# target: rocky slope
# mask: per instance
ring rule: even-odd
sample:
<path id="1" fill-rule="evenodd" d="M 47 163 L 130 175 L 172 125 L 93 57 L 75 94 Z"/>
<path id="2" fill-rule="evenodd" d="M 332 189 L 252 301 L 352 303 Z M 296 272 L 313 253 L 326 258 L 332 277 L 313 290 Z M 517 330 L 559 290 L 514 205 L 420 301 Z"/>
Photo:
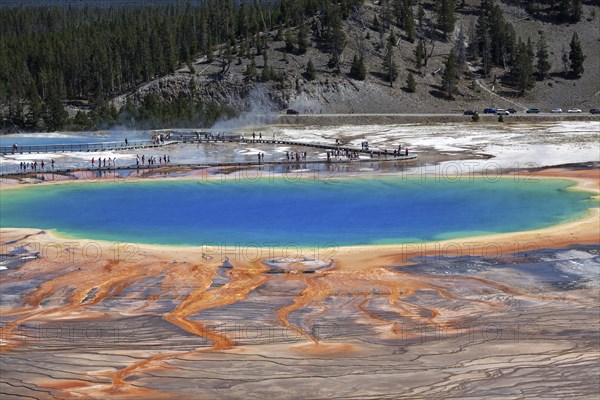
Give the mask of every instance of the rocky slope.
<path id="1" fill-rule="evenodd" d="M 529 36 L 536 43 L 542 31 L 546 37 L 552 66 L 550 79 L 537 83 L 534 88 L 524 96 L 517 96 L 512 88 L 494 82 L 493 77 L 503 75 L 506 71 L 499 69 L 493 70 L 489 79 L 475 79 L 476 64 L 466 69 L 459 85 L 459 93 L 453 101 L 446 100 L 440 92 L 441 69 L 462 27 L 466 36 L 471 23 L 477 16 L 480 1 L 468 1 L 459 9 L 455 31 L 447 41 L 436 41 L 428 65 L 419 72 L 415 70 L 414 51 L 416 45 L 403 39 L 403 32 L 396 28 L 395 33 L 400 39 L 394 51 L 400 75 L 392 88 L 382 77 L 382 61 L 385 49 L 381 48 L 378 32 L 373 30 L 371 22 L 379 7 L 375 2 L 366 1 L 360 17 L 357 13 L 344 24 L 348 43 L 342 55 L 342 74 L 336 74 L 326 65 L 330 55 L 322 52 L 315 40 L 305 55 L 285 54 L 285 42 L 275 40 L 277 32 L 269 32 L 269 64 L 284 75 L 282 82 L 262 82 L 245 79 L 244 72 L 251 61 L 245 58 L 233 62 L 226 73 L 222 74 L 222 64 L 218 57 L 210 64 L 204 56 L 193 64 L 193 74 L 186 66 L 170 76 L 163 77 L 142 86 L 134 92 L 114 98 L 113 102 L 118 108 L 129 96 L 138 104 L 146 93 L 154 93 L 168 99 L 176 97 L 182 91 L 187 94 L 194 92 L 199 99 L 231 106 L 240 111 L 276 111 L 292 107 L 301 112 L 327 113 L 450 113 L 470 109 L 479 110 L 487 106 L 524 108 L 536 106 L 546 111 L 559 106 L 565 110 L 574 106 L 585 110 L 600 106 L 600 42 L 597 35 L 600 30 L 600 6 L 584 3 L 582 20 L 576 24 L 551 24 L 529 16 L 522 8 L 500 2 L 506 18 L 525 41 Z M 563 76 L 562 48 L 568 50 L 572 32 L 578 32 L 586 58 L 584 75 L 579 79 L 568 79 Z M 367 74 L 366 81 L 355 81 L 348 76 L 352 59 L 361 47 L 365 49 Z M 317 80 L 307 81 L 303 75 L 308 60 L 312 60 L 317 70 Z M 417 84 L 417 93 L 408 93 L 405 88 L 405 80 L 409 71 L 414 73 Z M 426 18 L 434 18 L 430 2 L 424 2 Z M 260 75 L 263 63 L 261 55 L 254 58 Z"/>

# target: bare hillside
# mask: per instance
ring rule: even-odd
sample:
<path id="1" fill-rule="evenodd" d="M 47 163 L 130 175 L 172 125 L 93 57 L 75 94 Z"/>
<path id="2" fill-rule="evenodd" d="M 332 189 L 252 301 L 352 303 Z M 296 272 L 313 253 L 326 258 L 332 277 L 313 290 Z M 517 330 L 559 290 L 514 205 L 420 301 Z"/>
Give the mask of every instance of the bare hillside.
<path id="1" fill-rule="evenodd" d="M 431 41 L 427 49 L 429 57 L 427 65 L 419 70 L 415 68 L 415 43 L 408 42 L 403 31 L 394 27 L 394 33 L 398 39 L 394 56 L 400 74 L 392 87 L 385 81 L 382 65 L 387 37 L 381 39 L 372 22 L 380 7 L 379 2 L 366 1 L 361 11 L 353 14 L 343 25 L 347 41 L 341 57 L 341 73 L 337 74 L 328 65 L 329 56 L 311 36 L 309 50 L 304 54 L 286 53 L 284 39 L 278 40 L 278 31 L 268 32 L 268 64 L 283 75 L 279 82 L 263 82 L 245 77 L 245 71 L 252 60 L 235 56 L 229 67 L 225 67 L 218 55 L 211 64 L 203 56 L 193 64 L 193 73 L 186 67 L 169 76 L 145 84 L 133 93 L 117 97 L 112 101 L 119 108 L 129 96 L 138 104 L 146 93 L 155 93 L 164 98 L 174 98 L 181 92 L 242 110 L 280 110 L 290 107 L 302 112 L 327 113 L 418 113 L 459 112 L 465 109 L 477 110 L 489 106 L 524 108 L 536 106 L 546 110 L 556 107 L 589 109 L 600 105 L 600 6 L 583 4 L 583 17 L 578 24 L 554 24 L 531 17 L 520 7 L 499 2 L 506 18 L 514 27 L 518 35 L 525 41 L 530 36 L 535 44 L 541 32 L 545 34 L 552 66 L 549 78 L 542 82 L 536 82 L 535 87 L 523 96 L 519 96 L 513 87 L 503 86 L 498 78 L 508 71 L 496 67 L 486 79 L 476 74 L 480 66 L 473 64 L 464 69 L 455 100 L 446 100 L 441 91 L 441 73 L 444 63 L 462 28 L 467 41 L 469 29 L 478 15 L 479 1 L 467 1 L 458 9 L 456 27 L 448 39 Z M 568 51 L 572 32 L 578 33 L 586 58 L 584 64 L 585 72 L 580 79 L 568 79 L 564 73 L 563 50 Z M 364 81 L 352 80 L 349 75 L 352 58 L 362 50 L 368 75 Z M 305 78 L 306 66 L 311 59 L 317 69 L 316 80 L 310 81 Z M 408 72 L 413 73 L 416 81 L 416 93 L 410 93 L 405 89 Z M 432 2 L 424 2 L 425 20 L 434 19 Z M 264 64 L 263 56 L 255 56 L 254 61 L 259 75 Z"/>

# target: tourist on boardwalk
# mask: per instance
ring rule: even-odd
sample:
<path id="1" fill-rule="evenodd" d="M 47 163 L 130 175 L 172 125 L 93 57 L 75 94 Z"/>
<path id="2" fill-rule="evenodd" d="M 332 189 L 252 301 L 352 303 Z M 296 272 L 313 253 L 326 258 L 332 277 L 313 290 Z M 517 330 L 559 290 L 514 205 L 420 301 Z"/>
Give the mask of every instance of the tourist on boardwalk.
<path id="1" fill-rule="evenodd" d="M 91 164 L 93 168 L 94 166 L 95 161 L 93 157 L 91 160 Z"/>
<path id="2" fill-rule="evenodd" d="M 252 133 L 253 143 L 255 141 L 256 135 L 254 132 Z"/>
<path id="3" fill-rule="evenodd" d="M 54 159 L 51 159 L 51 167 L 53 170 L 55 166 L 55 162 Z"/>
<path id="4" fill-rule="evenodd" d="M 125 141 L 125 146 L 129 145 L 128 144 L 128 139 L 126 136 Z"/>

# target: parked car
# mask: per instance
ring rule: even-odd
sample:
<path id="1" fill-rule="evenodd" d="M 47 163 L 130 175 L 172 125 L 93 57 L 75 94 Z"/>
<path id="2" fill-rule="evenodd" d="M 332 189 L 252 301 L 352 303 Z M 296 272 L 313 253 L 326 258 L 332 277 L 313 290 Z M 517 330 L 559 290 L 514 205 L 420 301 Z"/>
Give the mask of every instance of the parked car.
<path id="1" fill-rule="evenodd" d="M 527 109 L 526 113 L 540 113 L 540 109 L 538 108 L 531 108 Z"/>
<path id="2" fill-rule="evenodd" d="M 485 108 L 483 111 L 484 114 L 496 114 L 497 110 L 494 108 Z"/>
<path id="3" fill-rule="evenodd" d="M 464 113 L 462 114 L 467 115 L 475 115 L 476 113 L 475 111 L 471 110 L 464 110 Z"/>
<path id="4" fill-rule="evenodd" d="M 498 111 L 497 109 L 497 115 L 509 115 L 510 113 L 509 114 L 508 110 L 499 109 Z"/>
<path id="5" fill-rule="evenodd" d="M 299 112 L 293 109 L 287 109 L 287 112 L 285 112 L 289 115 L 295 115 L 299 114 Z"/>
<path id="6" fill-rule="evenodd" d="M 562 109 L 560 108 L 555 108 L 550 111 L 553 113 L 562 113 Z"/>
<path id="7" fill-rule="evenodd" d="M 600 114 L 600 108 L 593 108 L 588 111 L 592 114 Z"/>
<path id="8" fill-rule="evenodd" d="M 507 109 L 508 112 L 512 114 L 518 113 L 516 112 L 518 111 L 514 108 L 511 108 Z"/>
<path id="9" fill-rule="evenodd" d="M 583 110 L 576 108 L 572 108 L 574 109 L 570 109 L 569 108 L 568 113 L 581 113 L 582 111 Z"/>

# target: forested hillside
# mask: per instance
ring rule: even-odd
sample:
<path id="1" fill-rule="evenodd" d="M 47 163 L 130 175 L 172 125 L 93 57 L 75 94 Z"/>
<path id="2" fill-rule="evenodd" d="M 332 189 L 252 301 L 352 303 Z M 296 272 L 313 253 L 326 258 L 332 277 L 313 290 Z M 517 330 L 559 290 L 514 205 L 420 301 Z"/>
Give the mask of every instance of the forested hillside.
<path id="1" fill-rule="evenodd" d="M 353 104 L 361 95 L 377 97 L 382 103 L 381 112 L 393 111 L 393 101 L 426 103 L 429 96 L 435 102 L 467 101 L 482 92 L 480 79 L 503 88 L 503 96 L 526 99 L 539 88 L 568 80 L 574 81 L 591 74 L 598 78 L 598 41 L 589 39 L 598 24 L 598 1 L 571 0 L 518 1 L 392 0 L 371 1 L 351 0 L 308 0 L 238 1 L 216 0 L 212 1 L 147 5 L 136 3 L 84 5 L 18 6 L 0 8 L 0 109 L 3 129 L 85 129 L 109 125 L 182 126 L 208 125 L 249 108 L 252 92 L 261 87 L 273 108 L 282 108 L 301 101 L 313 108 L 336 101 L 333 93 L 358 92 L 347 101 Z M 547 26 L 572 32 L 558 44 Z M 536 32 L 519 32 L 527 24 L 542 27 Z"/>

